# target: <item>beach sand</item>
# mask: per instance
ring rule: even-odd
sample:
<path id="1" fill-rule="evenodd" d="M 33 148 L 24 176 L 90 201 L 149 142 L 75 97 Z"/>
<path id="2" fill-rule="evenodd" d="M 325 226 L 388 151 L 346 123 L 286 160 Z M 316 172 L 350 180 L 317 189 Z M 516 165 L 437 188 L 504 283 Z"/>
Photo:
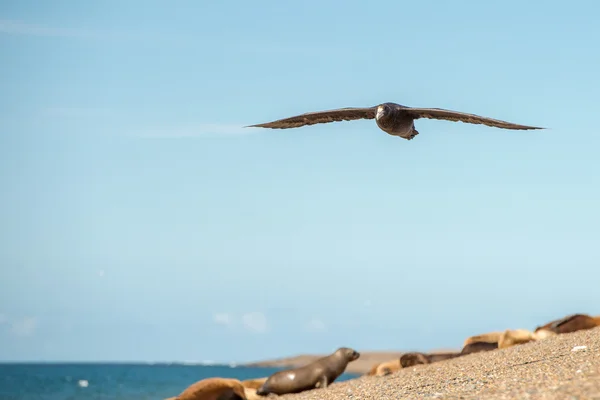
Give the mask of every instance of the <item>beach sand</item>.
<path id="1" fill-rule="evenodd" d="M 542 341 L 529 343 L 506 349 L 474 354 L 442 362 L 403 369 L 396 373 L 385 377 L 369 377 L 365 376 L 344 382 L 334 383 L 326 389 L 317 389 L 293 395 L 279 396 L 283 399 L 300 400 L 419 399 L 436 398 L 455 399 L 600 399 L 600 328 L 559 335 Z M 584 350 L 572 351 L 576 346 L 587 346 Z"/>

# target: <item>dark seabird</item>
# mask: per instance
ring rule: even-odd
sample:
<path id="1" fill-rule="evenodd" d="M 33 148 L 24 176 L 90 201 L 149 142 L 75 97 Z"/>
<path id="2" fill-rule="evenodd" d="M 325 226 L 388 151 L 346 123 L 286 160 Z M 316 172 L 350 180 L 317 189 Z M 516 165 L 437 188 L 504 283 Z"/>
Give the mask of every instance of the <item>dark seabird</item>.
<path id="1" fill-rule="evenodd" d="M 538 127 L 522 125 L 466 113 L 437 108 L 414 108 L 388 102 L 376 106 L 365 108 L 345 108 L 313 112 L 303 114 L 266 123 L 247 126 L 277 129 L 286 129 L 321 123 L 328 123 L 336 121 L 346 121 L 362 119 L 375 119 L 378 127 L 388 134 L 410 140 L 420 133 L 414 127 L 414 120 L 421 118 L 447 120 L 475 124 L 482 124 L 493 127 L 516 130 L 545 129 Z"/>

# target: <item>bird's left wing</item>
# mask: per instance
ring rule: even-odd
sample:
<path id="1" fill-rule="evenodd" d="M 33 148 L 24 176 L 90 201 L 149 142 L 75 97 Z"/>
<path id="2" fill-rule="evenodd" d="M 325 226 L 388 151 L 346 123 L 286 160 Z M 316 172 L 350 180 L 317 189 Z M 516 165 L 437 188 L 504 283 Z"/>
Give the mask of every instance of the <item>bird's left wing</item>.
<path id="1" fill-rule="evenodd" d="M 377 106 L 366 108 L 345 108 L 330 110 L 311 112 L 287 118 L 265 123 L 247 126 L 248 127 L 257 127 L 277 129 L 295 128 L 307 125 L 312 125 L 322 123 L 327 123 L 339 121 L 346 121 L 362 119 L 373 119 L 376 115 Z"/>
<path id="2" fill-rule="evenodd" d="M 493 127 L 517 130 L 523 130 L 544 129 L 544 128 L 532 126 L 522 125 L 472 114 L 437 108 L 416 108 L 408 107 L 402 109 L 407 113 L 416 119 L 420 118 L 437 119 L 453 121 L 457 121 L 474 124 L 482 124 Z"/>

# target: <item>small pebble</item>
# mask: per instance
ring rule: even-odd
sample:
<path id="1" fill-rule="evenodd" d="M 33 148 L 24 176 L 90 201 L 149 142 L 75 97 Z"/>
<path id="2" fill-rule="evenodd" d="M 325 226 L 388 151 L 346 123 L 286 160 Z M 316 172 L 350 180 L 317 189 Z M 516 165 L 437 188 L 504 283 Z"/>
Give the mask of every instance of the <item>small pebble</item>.
<path id="1" fill-rule="evenodd" d="M 573 352 L 582 351 L 587 349 L 587 346 L 576 346 L 574 347 L 573 347 L 571 351 Z"/>

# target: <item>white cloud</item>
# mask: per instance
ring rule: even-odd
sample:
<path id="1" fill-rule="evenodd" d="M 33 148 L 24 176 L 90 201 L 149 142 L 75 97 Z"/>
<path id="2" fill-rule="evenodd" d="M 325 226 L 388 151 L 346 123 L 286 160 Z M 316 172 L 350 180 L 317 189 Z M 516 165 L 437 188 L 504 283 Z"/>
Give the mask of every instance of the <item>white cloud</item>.
<path id="1" fill-rule="evenodd" d="M 97 272 L 98 276 L 102 278 L 103 276 L 104 278 L 105 272 L 105 271 L 101 269 L 102 270 L 100 270 Z"/>
<path id="2" fill-rule="evenodd" d="M 265 333 L 268 329 L 267 317 L 262 313 L 258 312 L 251 312 L 243 314 L 240 319 L 229 313 L 219 312 L 218 313 L 214 313 L 212 319 L 215 324 L 230 327 L 240 324 L 243 329 L 256 333 Z"/>
<path id="3" fill-rule="evenodd" d="M 204 137 L 240 136 L 256 133 L 256 130 L 245 128 L 241 125 L 231 124 L 218 124 L 202 124 L 186 127 L 154 128 L 140 129 L 130 132 L 130 135 L 145 138 L 181 138 Z"/>
<path id="4" fill-rule="evenodd" d="M 37 319 L 33 317 L 26 317 L 19 320 L 13 321 L 11 327 L 11 332 L 14 336 L 25 337 L 33 336 L 37 328 Z"/>
<path id="5" fill-rule="evenodd" d="M 315 318 L 313 318 L 307 323 L 305 327 L 306 331 L 311 332 L 323 332 L 327 330 L 325 323 L 319 319 Z"/>
<path id="6" fill-rule="evenodd" d="M 242 323 L 246 329 L 258 333 L 262 333 L 266 332 L 268 328 L 266 316 L 262 313 L 258 312 L 250 312 L 252 313 L 247 313 L 242 316 Z"/>
<path id="7" fill-rule="evenodd" d="M 223 325 L 231 325 L 233 322 L 233 318 L 230 314 L 226 313 L 215 313 L 213 316 L 213 320 L 216 324 Z"/>

